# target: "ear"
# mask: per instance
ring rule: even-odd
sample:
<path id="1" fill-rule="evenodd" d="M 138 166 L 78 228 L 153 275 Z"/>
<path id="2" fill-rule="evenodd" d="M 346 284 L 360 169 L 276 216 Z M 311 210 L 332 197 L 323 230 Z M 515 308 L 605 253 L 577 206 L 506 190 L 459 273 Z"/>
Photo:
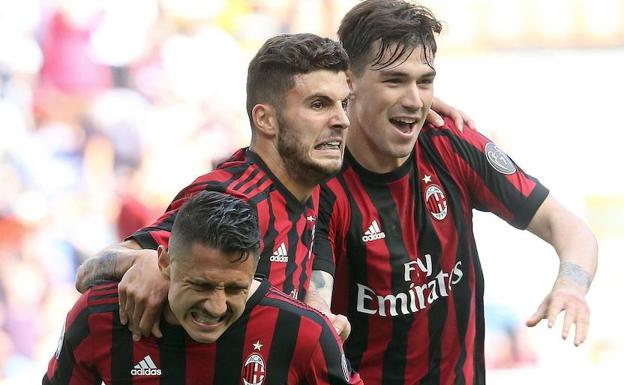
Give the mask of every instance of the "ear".
<path id="1" fill-rule="evenodd" d="M 161 274 L 168 280 L 170 280 L 170 275 L 171 263 L 170 256 L 167 250 L 161 245 L 157 248 L 158 259 L 158 263 Z"/>
<path id="2" fill-rule="evenodd" d="M 271 105 L 265 104 L 256 104 L 252 110 L 252 117 L 255 129 L 264 136 L 275 137 L 278 133 L 279 127 L 277 119 L 277 114 L 275 109 Z"/>

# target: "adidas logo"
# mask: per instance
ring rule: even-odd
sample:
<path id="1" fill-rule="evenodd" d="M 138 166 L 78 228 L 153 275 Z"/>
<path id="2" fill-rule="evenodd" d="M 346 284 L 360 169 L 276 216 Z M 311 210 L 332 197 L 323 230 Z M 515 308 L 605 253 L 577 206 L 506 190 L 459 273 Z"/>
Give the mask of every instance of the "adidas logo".
<path id="1" fill-rule="evenodd" d="M 370 225 L 368 229 L 362 237 L 363 242 L 368 242 L 376 240 L 385 238 L 385 232 L 381 231 L 379 226 L 376 220 L 373 220 L 371 225 Z"/>
<path id="2" fill-rule="evenodd" d="M 136 376 L 143 376 L 156 375 L 160 376 L 162 374 L 161 369 L 158 369 L 153 361 L 149 355 L 148 355 L 143 359 L 136 365 L 134 367 L 130 372 L 131 375 Z"/>
<path id="3" fill-rule="evenodd" d="M 271 263 L 272 262 L 277 262 L 284 263 L 288 262 L 288 259 L 287 250 L 284 242 L 282 242 L 278 249 L 274 251 L 270 258 Z"/>

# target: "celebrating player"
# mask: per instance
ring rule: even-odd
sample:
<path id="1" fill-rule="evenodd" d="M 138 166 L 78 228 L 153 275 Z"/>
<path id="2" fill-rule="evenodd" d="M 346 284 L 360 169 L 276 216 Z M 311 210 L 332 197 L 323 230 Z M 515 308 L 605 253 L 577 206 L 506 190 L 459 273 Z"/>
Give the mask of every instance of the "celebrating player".
<path id="1" fill-rule="evenodd" d="M 362 384 L 356 373 L 352 375 L 341 349 L 341 342 L 333 327 L 322 314 L 270 286 L 266 279 L 254 280 L 260 242 L 256 211 L 249 204 L 228 194 L 206 191 L 193 195 L 179 210 L 173 225 L 168 251 L 161 245 L 158 249 L 159 268 L 164 280 L 170 282 L 162 327 L 163 338 L 150 337 L 135 341 L 130 330 L 120 323 L 117 283 L 103 283 L 92 287 L 83 294 L 69 313 L 57 353 L 51 360 L 42 384 L 94 384 L 98 383 L 186 384 Z"/>
<path id="2" fill-rule="evenodd" d="M 468 127 L 461 133 L 449 118 L 443 127 L 425 126 L 425 118 L 432 103 L 436 47 L 435 35 L 441 31 L 441 24 L 428 9 L 403 0 L 367 0 L 358 4 L 343 18 L 338 34 L 351 60 L 352 101 L 349 107 L 350 125 L 343 167 L 340 173 L 322 186 L 320 209 L 315 241 L 315 269 L 327 272 L 316 274 L 312 283 L 329 301 L 334 280 L 332 310 L 347 315 L 353 329 L 345 345 L 345 353 L 366 384 L 485 384 L 483 277 L 472 228 L 472 209 L 491 211 L 518 229 L 526 229 L 553 245 L 561 261 L 559 273 L 552 289 L 527 324 L 531 327 L 544 318 L 552 326 L 558 314 L 564 311 L 563 338 L 567 338 L 571 325 L 575 324 L 575 345 L 584 342 L 589 324 L 589 310 L 584 296 L 596 271 L 597 247 L 595 237 L 581 220 L 560 205 L 540 182 L 527 174 L 491 141 Z"/>

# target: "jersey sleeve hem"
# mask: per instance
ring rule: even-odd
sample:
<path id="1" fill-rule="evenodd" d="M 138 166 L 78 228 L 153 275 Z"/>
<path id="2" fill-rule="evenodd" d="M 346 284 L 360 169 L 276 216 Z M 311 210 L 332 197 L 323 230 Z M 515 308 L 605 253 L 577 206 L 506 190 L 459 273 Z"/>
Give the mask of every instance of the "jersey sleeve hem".
<path id="1" fill-rule="evenodd" d="M 149 232 L 145 231 L 139 232 L 133 234 L 124 240 L 133 240 L 137 242 L 143 249 L 151 249 L 156 250 L 159 245 L 153 238 Z"/>
<path id="2" fill-rule="evenodd" d="M 516 218 L 511 224 L 518 229 L 525 230 L 528 226 L 539 208 L 545 200 L 549 194 L 549 190 L 545 187 L 539 183 L 535 187 L 531 194 L 529 195 L 525 209 L 520 211 L 520 214 Z"/>

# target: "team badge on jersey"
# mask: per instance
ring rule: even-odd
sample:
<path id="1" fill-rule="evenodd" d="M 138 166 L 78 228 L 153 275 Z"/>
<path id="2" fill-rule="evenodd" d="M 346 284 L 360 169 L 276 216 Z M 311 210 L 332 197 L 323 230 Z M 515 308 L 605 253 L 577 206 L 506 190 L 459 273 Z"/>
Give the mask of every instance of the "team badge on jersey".
<path id="1" fill-rule="evenodd" d="M 503 174 L 510 175 L 516 172 L 516 167 L 507 154 L 498 148 L 497 145 L 489 141 L 485 146 L 485 156 L 489 163 L 494 169 Z"/>
<path id="2" fill-rule="evenodd" d="M 266 368 L 264 360 L 260 354 L 255 351 L 260 351 L 263 345 L 258 341 L 252 345 L 254 346 L 254 352 L 250 354 L 244 363 L 242 371 L 243 383 L 245 385 L 262 385 L 266 375 Z"/>
<path id="3" fill-rule="evenodd" d="M 434 184 L 430 184 L 426 189 L 425 194 L 425 204 L 427 208 L 434 218 L 438 220 L 442 220 L 446 217 L 448 210 L 446 195 L 440 187 Z"/>

